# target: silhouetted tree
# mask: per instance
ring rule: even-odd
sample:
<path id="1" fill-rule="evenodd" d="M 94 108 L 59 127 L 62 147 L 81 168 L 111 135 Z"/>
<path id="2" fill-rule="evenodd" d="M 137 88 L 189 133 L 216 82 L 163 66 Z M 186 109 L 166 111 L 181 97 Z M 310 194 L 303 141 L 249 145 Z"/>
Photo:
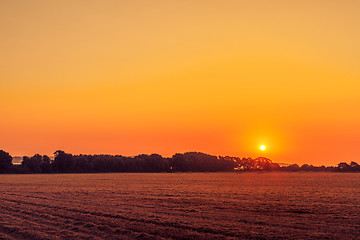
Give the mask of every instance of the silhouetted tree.
<path id="1" fill-rule="evenodd" d="M 23 156 L 22 166 L 24 167 L 24 170 L 29 172 L 36 173 L 40 173 L 41 171 L 40 165 L 42 160 L 42 156 L 38 154 L 37 154 L 32 157 Z"/>
<path id="2" fill-rule="evenodd" d="M 301 169 L 298 164 L 291 164 L 293 165 L 290 165 L 286 168 L 290 171 L 300 171 Z"/>
<path id="3" fill-rule="evenodd" d="M 22 163 L 23 171 L 31 173 L 50 173 L 51 171 L 51 159 L 47 156 L 46 155 L 42 156 L 38 154 L 33 155 L 35 156 L 30 157 L 24 156 L 23 159 Z"/>
<path id="4" fill-rule="evenodd" d="M 276 171 L 280 170 L 281 167 L 280 166 L 278 163 L 272 163 L 271 165 L 271 169 L 272 171 Z"/>
<path id="5" fill-rule="evenodd" d="M 8 171 L 12 166 L 12 159 L 13 159 L 11 155 L 8 153 L 2 150 L 0 150 L 0 173 L 2 173 Z"/>
<path id="6" fill-rule="evenodd" d="M 50 157 L 46 156 L 48 155 L 43 155 L 42 158 L 42 160 L 40 164 L 40 168 L 42 173 L 48 173 L 52 172 L 51 165 L 51 161 Z"/>
<path id="7" fill-rule="evenodd" d="M 345 162 L 343 162 L 339 163 L 335 170 L 339 172 L 360 172 L 360 167 L 357 162 L 352 161 L 350 164 L 350 165 Z"/>
<path id="8" fill-rule="evenodd" d="M 238 162 L 241 169 L 243 169 L 245 171 L 253 170 L 256 169 L 256 163 L 253 158 L 248 157 L 250 158 L 243 158 Z"/>
<path id="9" fill-rule="evenodd" d="M 79 155 L 74 157 L 74 161 L 73 170 L 76 172 L 80 172 L 78 173 L 85 172 L 89 172 L 93 171 L 92 165 L 90 164 L 86 155 Z"/>
<path id="10" fill-rule="evenodd" d="M 59 150 L 54 153 L 55 157 L 53 163 L 53 170 L 57 172 L 72 172 L 73 170 L 73 158 L 72 154 L 65 153 L 64 151 Z"/>
<path id="11" fill-rule="evenodd" d="M 184 172 L 191 171 L 197 172 L 220 171 L 233 171 L 237 165 L 233 158 L 227 157 L 219 157 L 206 154 L 198 152 L 188 152 L 183 154 L 178 153 L 174 155 L 170 160 L 170 165 L 173 171 L 180 171 Z"/>
<path id="12" fill-rule="evenodd" d="M 259 158 L 255 158 L 256 169 L 261 170 L 271 170 L 272 165 L 272 161 L 270 159 L 263 157 L 257 157 Z"/>
<path id="13" fill-rule="evenodd" d="M 350 171 L 351 169 L 350 164 L 349 166 L 346 162 L 343 162 L 339 163 L 337 168 L 338 168 L 339 171 Z"/>
<path id="14" fill-rule="evenodd" d="M 187 160 L 183 154 L 177 153 L 176 154 L 172 156 L 170 165 L 171 165 L 172 170 L 176 172 L 176 171 L 185 172 L 190 171 L 191 165 L 190 167 L 190 163 Z"/>
<path id="15" fill-rule="evenodd" d="M 308 171 L 310 167 L 308 164 L 304 164 L 301 166 L 301 170 L 304 171 Z"/>
<path id="16" fill-rule="evenodd" d="M 354 171 L 360 171 L 360 165 L 357 163 L 353 161 L 350 163 L 351 170 L 352 169 Z"/>
<path id="17" fill-rule="evenodd" d="M 163 158 L 161 155 L 157 154 L 145 155 L 147 154 L 143 154 L 141 155 L 135 156 L 134 159 L 138 164 L 142 166 L 142 170 L 145 172 L 166 172 L 170 170 L 170 164 L 168 160 L 168 159 Z"/>

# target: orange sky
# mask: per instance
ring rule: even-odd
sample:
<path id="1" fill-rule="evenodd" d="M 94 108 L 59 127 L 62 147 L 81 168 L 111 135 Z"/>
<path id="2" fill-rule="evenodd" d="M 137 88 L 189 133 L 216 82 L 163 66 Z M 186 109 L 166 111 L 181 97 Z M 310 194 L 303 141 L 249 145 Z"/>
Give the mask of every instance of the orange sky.
<path id="1" fill-rule="evenodd" d="M 50 154 L 59 149 L 74 153 L 104 153 L 130 155 L 142 153 L 158 153 L 168 157 L 177 152 L 200 151 L 217 155 L 247 156 L 256 157 L 262 155 L 276 162 L 334 165 L 341 161 L 360 161 L 360 62 L 359 1 L 306 0 L 282 1 L 219 1 L 24 1 L 11 0 L 0 2 L 0 104 L 1 108 L 0 127 L 0 147 L 14 155 Z M 259 147 L 262 143 L 268 147 L 261 153 Z"/>

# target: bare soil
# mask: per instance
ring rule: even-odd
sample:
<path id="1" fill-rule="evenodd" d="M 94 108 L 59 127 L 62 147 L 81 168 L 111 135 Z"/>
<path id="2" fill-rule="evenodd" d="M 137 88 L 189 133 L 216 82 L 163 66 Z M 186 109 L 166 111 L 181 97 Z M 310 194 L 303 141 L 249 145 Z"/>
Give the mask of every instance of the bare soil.
<path id="1" fill-rule="evenodd" d="M 0 239 L 360 239 L 360 173 L 273 173 L 174 173 L 140 174 L 121 173 L 111 174 L 61 174 L 39 175 L 0 175 Z"/>

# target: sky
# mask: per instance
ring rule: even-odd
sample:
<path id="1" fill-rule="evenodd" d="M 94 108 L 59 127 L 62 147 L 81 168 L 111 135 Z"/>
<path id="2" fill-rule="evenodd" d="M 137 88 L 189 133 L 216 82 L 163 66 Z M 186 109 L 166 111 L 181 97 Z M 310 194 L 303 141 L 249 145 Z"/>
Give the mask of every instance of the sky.
<path id="1" fill-rule="evenodd" d="M 93 1 L 89 0 L 39 1 L 2 0 L 0 4 L 0 148 L 15 156 L 52 153 L 59 149 L 75 154 L 119 154 L 127 156 L 156 153 L 167 157 L 179 152 L 197 151 L 224 156 L 256 157 L 261 156 L 271 158 L 274 162 L 322 165 L 335 165 L 340 162 L 360 161 L 360 30 L 359 1 L 353 0 L 281 0 L 267 1 L 263 0 L 241 1 L 236 0 L 178 1 Z M 266 146 L 265 152 L 258 149 L 262 145 Z"/>

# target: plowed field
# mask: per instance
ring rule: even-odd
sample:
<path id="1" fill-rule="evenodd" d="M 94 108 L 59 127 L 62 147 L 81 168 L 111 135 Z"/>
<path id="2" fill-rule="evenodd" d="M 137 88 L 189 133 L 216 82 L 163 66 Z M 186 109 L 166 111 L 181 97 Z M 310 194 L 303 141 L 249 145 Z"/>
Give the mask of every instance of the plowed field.
<path id="1" fill-rule="evenodd" d="M 283 239 L 360 239 L 360 174 L 342 173 L 180 173 L 139 174 L 117 173 L 115 174 L 63 174 L 41 175 L 0 175 L 0 239 Z"/>

